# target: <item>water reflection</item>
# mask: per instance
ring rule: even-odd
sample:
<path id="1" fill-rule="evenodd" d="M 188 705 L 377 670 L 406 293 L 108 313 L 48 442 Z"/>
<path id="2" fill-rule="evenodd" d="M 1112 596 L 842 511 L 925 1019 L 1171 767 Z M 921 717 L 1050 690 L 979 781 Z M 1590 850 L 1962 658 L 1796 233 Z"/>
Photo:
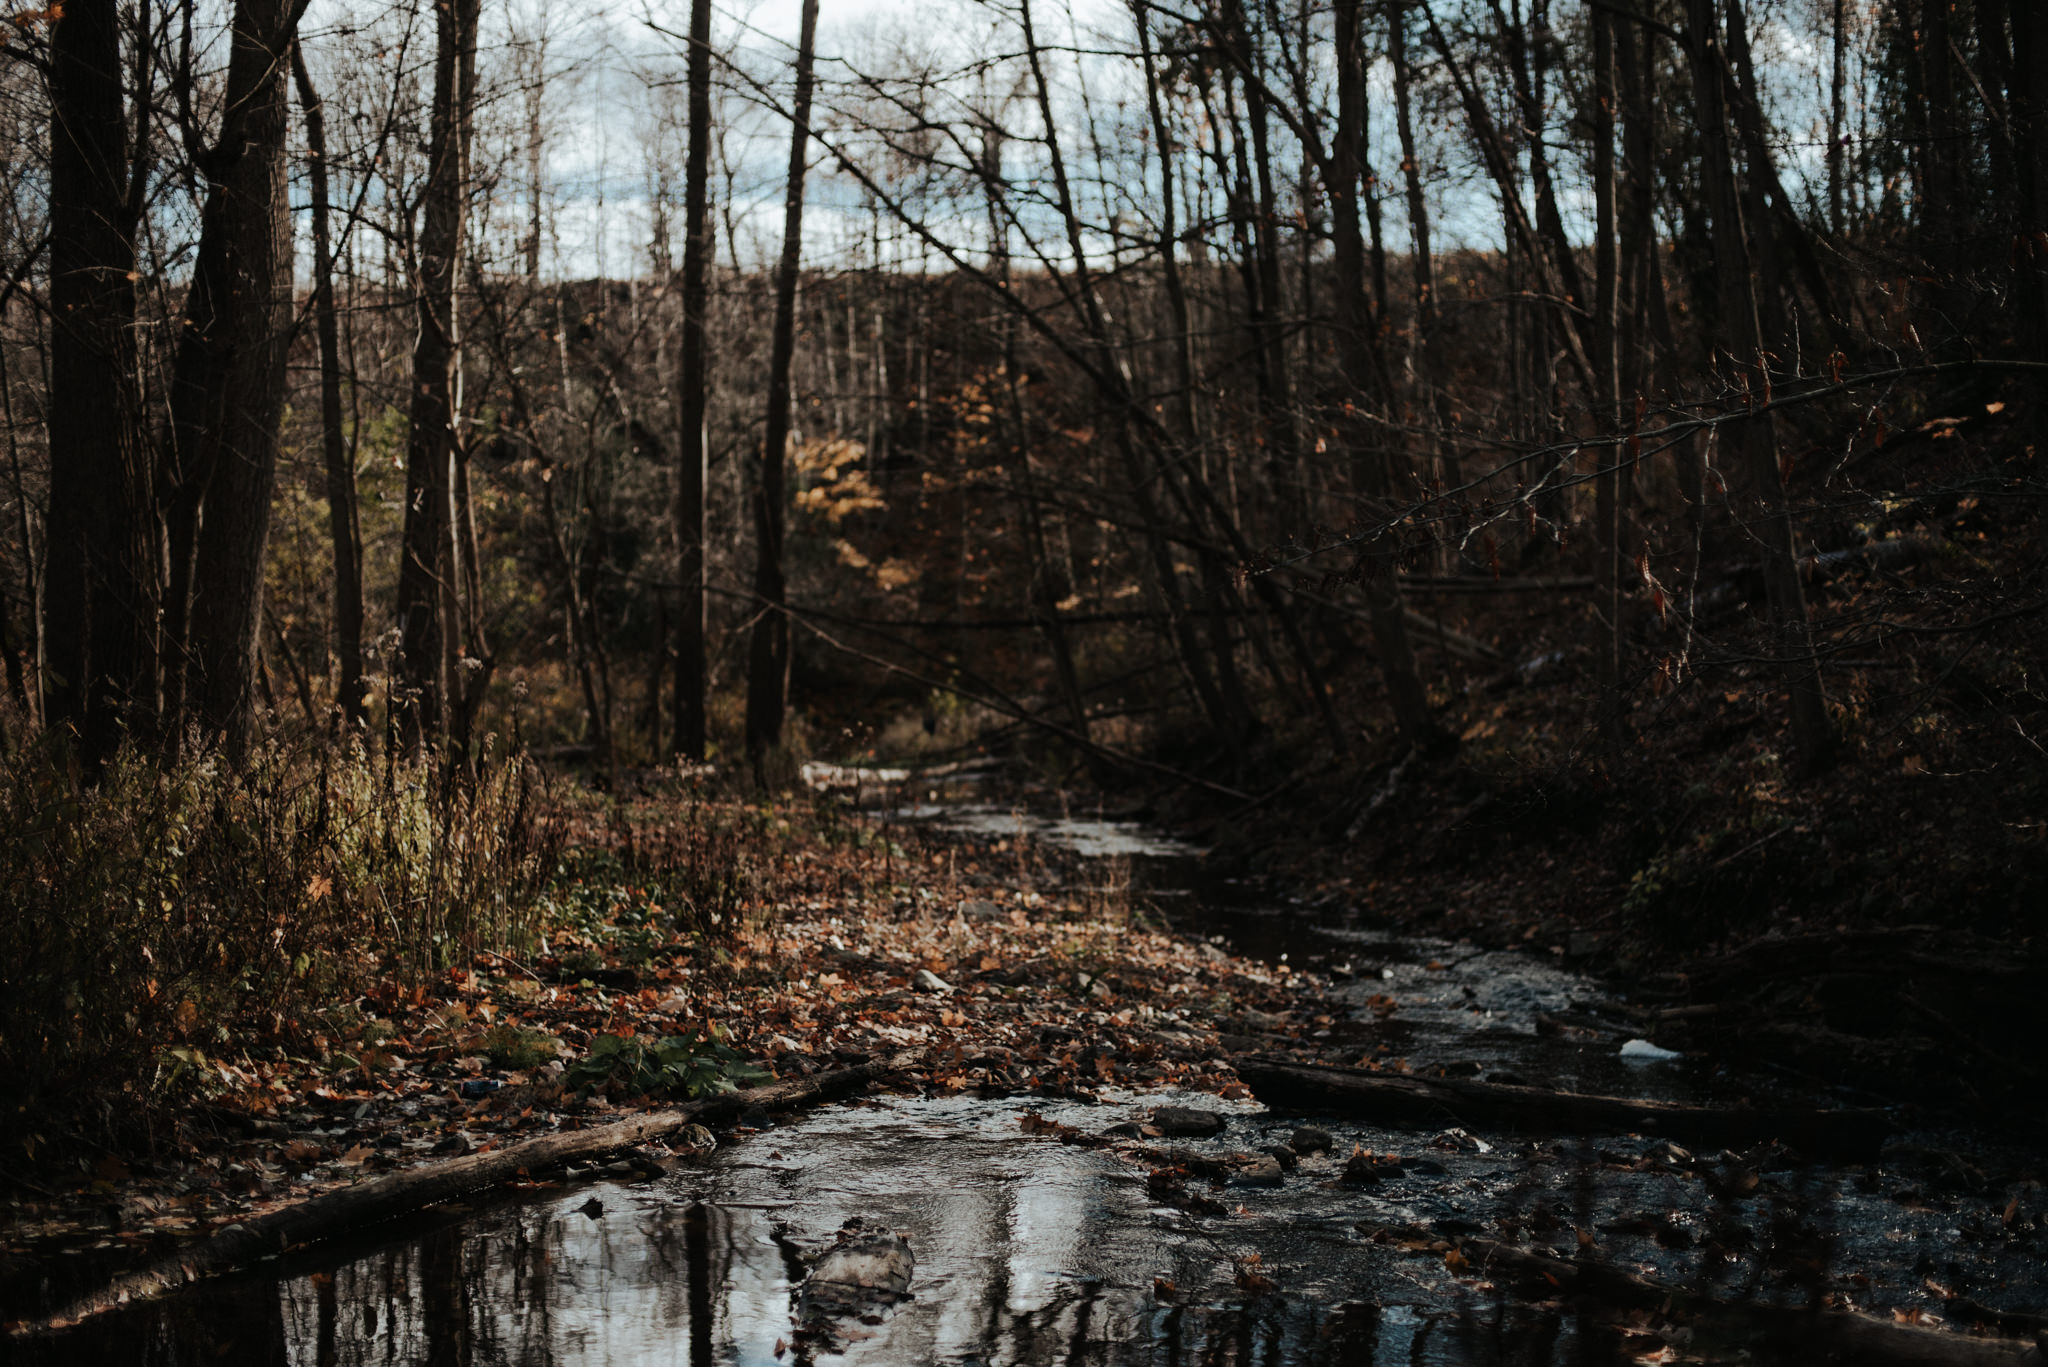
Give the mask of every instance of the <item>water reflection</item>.
<path id="1" fill-rule="evenodd" d="M 758 1136 L 657 1184 L 595 1188 L 603 1212 L 586 1213 L 591 1187 L 442 1216 L 441 1224 L 360 1254 L 283 1268 L 277 1278 L 215 1284 L 183 1299 L 95 1322 L 86 1333 L 33 1347 L 30 1362 L 172 1365 L 246 1363 L 328 1367 L 569 1367 L 578 1364 L 792 1367 L 793 1363 L 944 1364 L 966 1367 L 1069 1367 L 1408 1364 L 1562 1364 L 1589 1360 L 1573 1324 L 1550 1311 L 1496 1302 L 1445 1277 L 1419 1278 L 1412 1259 L 1359 1239 L 1346 1222 L 1310 1218 L 1325 1197 L 1305 1186 L 1287 1212 L 1200 1225 L 1151 1205 L 1140 1171 L 1099 1152 L 1026 1138 L 1017 1122 L 1021 1105 L 907 1102 L 821 1113 L 788 1130 Z M 805 1263 L 853 1216 L 906 1234 L 919 1259 L 911 1300 L 889 1311 L 842 1323 L 830 1344 L 800 1337 L 796 1291 Z M 1260 1243 L 1278 1291 L 1249 1294 L 1234 1281 L 1248 1239 Z"/>

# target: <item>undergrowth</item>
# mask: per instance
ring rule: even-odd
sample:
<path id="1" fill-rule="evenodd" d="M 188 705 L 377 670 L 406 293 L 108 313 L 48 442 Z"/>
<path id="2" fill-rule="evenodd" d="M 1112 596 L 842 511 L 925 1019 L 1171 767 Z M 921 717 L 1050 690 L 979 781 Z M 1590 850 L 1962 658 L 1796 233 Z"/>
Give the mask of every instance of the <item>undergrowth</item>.
<path id="1" fill-rule="evenodd" d="M 0 763 L 0 975 L 0 1095 L 13 1119 L 65 1115 L 73 1125 L 110 1134 L 175 1102 L 219 1086 L 227 1054 L 257 1039 L 292 1037 L 302 1014 L 349 997 L 379 973 L 417 980 L 487 948 L 519 952 L 537 941 L 539 896 L 556 869 L 561 833 L 543 803 L 538 777 L 523 761 L 487 765 L 480 776 L 457 776 L 436 765 L 370 758 L 359 749 L 266 745 L 239 766 L 208 753 L 170 764 L 135 751 L 118 756 L 93 783 L 83 782 L 55 741 Z"/>

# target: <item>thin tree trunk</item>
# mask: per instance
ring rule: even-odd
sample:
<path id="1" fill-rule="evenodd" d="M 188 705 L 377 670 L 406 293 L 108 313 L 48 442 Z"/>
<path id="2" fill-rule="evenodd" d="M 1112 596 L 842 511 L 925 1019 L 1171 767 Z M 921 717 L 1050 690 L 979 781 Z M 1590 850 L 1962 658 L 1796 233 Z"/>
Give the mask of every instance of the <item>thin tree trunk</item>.
<path id="1" fill-rule="evenodd" d="M 1749 234 L 1745 229 L 1729 140 L 1726 77 L 1716 19 L 1721 0 L 1688 0 L 1690 50 L 1713 235 L 1723 357 L 1732 374 L 1740 374 L 1753 402 L 1764 398 L 1769 384 L 1764 336 L 1752 273 Z M 1783 487 L 1773 417 L 1767 408 L 1724 428 L 1725 439 L 1755 484 L 1765 584 L 1774 639 L 1790 694 L 1795 770 L 1808 775 L 1825 766 L 1832 754 L 1833 739 L 1816 655 L 1812 647 L 1791 522 Z"/>
<path id="2" fill-rule="evenodd" d="M 1431 454 L 1444 485 L 1455 486 L 1460 480 L 1456 459 L 1443 439 L 1449 418 L 1438 378 L 1434 348 L 1437 335 L 1438 304 L 1430 224 L 1413 126 L 1412 99 L 1413 74 L 1406 47 L 1406 9 L 1396 5 L 1389 14 L 1389 59 L 1393 69 L 1397 126 L 1411 239 L 1410 262 L 1415 298 L 1415 313 L 1410 353 L 1413 384 L 1423 400 L 1418 406 L 1427 416 Z"/>
<path id="3" fill-rule="evenodd" d="M 1595 276 L 1594 327 L 1598 430 L 1611 435 L 1620 432 L 1620 261 L 1618 237 L 1616 167 L 1614 151 L 1617 102 L 1613 18 L 1605 8 L 1594 7 L 1591 16 L 1594 70 L 1593 163 L 1595 186 Z M 1596 539 L 1602 559 L 1601 592 L 1608 620 L 1599 655 L 1599 672 L 1602 689 L 1602 727 L 1611 755 L 1618 760 L 1623 749 L 1626 715 L 1622 691 L 1624 627 L 1622 619 L 1623 599 L 1622 493 L 1625 487 L 1620 446 L 1602 447 L 1596 489 Z"/>
<path id="4" fill-rule="evenodd" d="M 1167 297 L 1174 334 L 1171 340 L 1181 437 L 1193 447 L 1201 443 L 1194 354 L 1194 332 L 1188 295 L 1178 259 L 1178 209 L 1173 146 L 1161 99 L 1145 0 L 1136 0 L 1132 8 L 1144 68 L 1148 112 L 1160 165 L 1160 195 L 1161 211 L 1159 244 L 1162 280 Z"/>
<path id="5" fill-rule="evenodd" d="M 678 407 L 679 412 L 676 531 L 682 601 L 677 623 L 675 670 L 675 751 L 689 760 L 702 761 L 707 741 L 707 671 L 706 517 L 708 366 L 706 327 L 711 240 L 708 206 L 711 118 L 711 0 L 692 0 L 687 74 L 689 127 L 685 177 L 683 288 Z"/>
<path id="6" fill-rule="evenodd" d="M 354 465 L 344 441 L 339 333 L 333 281 L 334 267 L 330 231 L 330 192 L 323 106 L 312 85 L 300 46 L 294 43 L 292 62 L 308 140 L 315 278 L 313 304 L 320 356 L 320 394 L 322 441 L 332 558 L 336 647 L 340 678 L 337 703 L 343 721 L 359 729 L 367 723 L 367 692 L 362 653 L 362 546 Z"/>
<path id="7" fill-rule="evenodd" d="M 413 351 L 405 513 L 397 605 L 403 657 L 399 665 L 404 694 L 397 701 L 399 737 L 414 755 L 446 738 L 456 688 L 449 666 L 458 626 L 448 611 L 460 569 L 455 561 L 455 461 L 458 438 L 454 388 L 460 334 L 455 295 L 460 276 L 474 101 L 474 80 L 479 0 L 448 0 L 437 8 L 437 43 L 423 227 L 418 242 L 415 289 L 417 333 Z"/>
<path id="8" fill-rule="evenodd" d="M 1831 230 L 1839 237 L 1846 231 L 1844 204 L 1845 181 L 1844 172 L 1846 117 L 1846 0 L 1832 0 L 1830 102 L 1826 159 Z"/>
<path id="9" fill-rule="evenodd" d="M 755 581 L 755 619 L 750 643 L 746 746 L 758 777 L 765 778 L 764 760 L 781 744 L 790 668 L 790 638 L 782 557 L 786 511 L 785 479 L 792 404 L 791 372 L 795 341 L 795 306 L 801 255 L 804 187 L 808 152 L 818 0 L 803 0 L 796 65 L 796 86 L 786 187 L 783 243 L 777 273 L 764 444 L 755 503 L 757 550 Z"/>
<path id="10" fill-rule="evenodd" d="M 1375 325 L 1368 305 L 1365 276 L 1366 253 L 1357 206 L 1361 169 L 1359 137 L 1364 115 L 1365 86 L 1360 0 L 1339 0 L 1335 8 L 1338 78 L 1338 122 L 1332 138 L 1332 217 L 1336 299 L 1333 309 L 1339 358 L 1348 388 L 1362 395 L 1372 393 L 1376 371 L 1371 340 Z M 1397 586 L 1398 547 L 1390 530 L 1369 544 L 1370 568 L 1363 586 L 1378 659 L 1399 730 L 1408 743 L 1433 749 L 1443 741 L 1443 733 L 1433 720 L 1402 615 Z M 1360 485 L 1371 499 L 1366 516 L 1378 520 L 1391 510 L 1395 483 L 1390 451 L 1358 449 Z M 1346 423 L 1354 448 L 1368 446 L 1361 422 Z"/>
<path id="11" fill-rule="evenodd" d="M 2037 4 L 2015 3 L 2009 12 L 2012 49 L 2011 86 L 2007 101 L 2013 126 L 2018 188 L 2016 246 L 2013 256 L 2013 296 L 2019 316 L 2019 334 L 2035 356 L 2048 355 L 2048 17 Z M 2035 382 L 2032 426 L 2036 448 L 2048 448 L 2048 383 Z M 2048 517 L 2036 520 L 2036 551 L 2048 557 Z"/>

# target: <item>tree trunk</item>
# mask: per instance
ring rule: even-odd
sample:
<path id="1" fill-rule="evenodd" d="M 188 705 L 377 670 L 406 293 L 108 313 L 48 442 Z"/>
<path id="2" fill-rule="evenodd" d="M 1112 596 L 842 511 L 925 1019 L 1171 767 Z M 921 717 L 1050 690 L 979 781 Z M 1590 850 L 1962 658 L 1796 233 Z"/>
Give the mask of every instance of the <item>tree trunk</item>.
<path id="1" fill-rule="evenodd" d="M 423 226 L 417 243 L 416 290 L 417 333 L 413 353 L 403 550 L 398 587 L 402 697 L 396 700 L 401 740 L 414 755 L 445 739 L 456 689 L 461 685 L 448 667 L 459 629 L 451 608 L 460 571 L 455 558 L 455 461 L 458 438 L 454 383 L 461 336 L 456 304 L 466 212 L 479 0 L 447 0 L 437 8 L 437 44 Z"/>
<path id="2" fill-rule="evenodd" d="M 157 703 L 156 621 L 158 590 L 153 471 L 143 427 L 136 352 L 136 202 L 130 187 L 121 59 L 121 20 L 115 0 L 75 0 L 65 5 L 51 32 L 49 450 L 50 476 L 43 611 L 47 674 L 43 686 L 47 722 L 73 731 L 89 768 L 109 757 L 129 727 L 152 726 Z"/>
<path id="3" fill-rule="evenodd" d="M 1846 121 L 1846 0 L 1832 0 L 1830 99 L 1828 127 L 1828 143 L 1825 160 L 1828 183 L 1830 228 L 1838 237 L 1846 231 L 1844 207 L 1845 177 L 1844 173 Z"/>
<path id="4" fill-rule="evenodd" d="M 755 504 L 757 542 L 755 619 L 750 642 L 746 745 L 758 777 L 765 778 L 764 760 L 781 743 L 790 668 L 790 639 L 782 558 L 786 510 L 785 479 L 792 406 L 791 374 L 795 337 L 795 308 L 800 264 L 804 190 L 813 86 L 813 61 L 818 0 L 803 0 L 784 217 L 784 236 L 777 274 L 764 445 Z"/>
<path id="5" fill-rule="evenodd" d="M 1335 299 L 1332 310 L 1340 363 L 1348 389 L 1362 396 L 1373 393 L 1376 371 L 1372 341 L 1375 325 L 1368 303 L 1365 274 L 1366 253 L 1357 204 L 1361 176 L 1360 138 L 1365 112 L 1365 74 L 1359 0 L 1339 0 L 1335 8 L 1338 91 L 1337 125 L 1331 141 L 1331 186 Z M 1402 615 L 1397 588 L 1398 548 L 1390 529 L 1368 544 L 1369 570 L 1363 586 L 1378 659 L 1401 735 L 1412 745 L 1435 749 L 1445 738 L 1431 714 Z M 1377 520 L 1391 510 L 1396 488 L 1391 453 L 1384 448 L 1358 450 L 1361 488 L 1371 499 L 1366 516 Z M 1347 424 L 1355 449 L 1369 446 L 1363 424 L 1355 419 Z"/>
<path id="6" fill-rule="evenodd" d="M 1446 486 L 1455 486 L 1460 480 L 1455 457 L 1442 438 L 1448 424 L 1444 398 L 1439 385 L 1434 352 L 1438 307 L 1430 224 L 1413 126 L 1412 69 L 1406 50 L 1406 7 L 1395 6 L 1389 14 L 1388 53 L 1393 72 L 1397 127 L 1411 240 L 1409 257 L 1415 300 L 1410 349 L 1412 385 L 1422 401 L 1416 406 L 1427 415 L 1432 457 L 1438 467 L 1436 473 Z"/>
<path id="7" fill-rule="evenodd" d="M 336 704 L 344 723 L 359 729 L 367 723 L 367 690 L 362 656 L 362 548 L 355 470 L 344 436 L 341 388 L 342 373 L 330 227 L 330 192 L 323 106 L 312 85 L 300 46 L 294 43 L 292 63 L 307 133 L 315 275 L 313 304 L 320 356 L 321 430 L 332 554 L 336 651 L 340 674 Z"/>
<path id="8" fill-rule="evenodd" d="M 1709 212 L 1711 216 L 1722 358 L 1731 375 L 1739 376 L 1752 406 L 1767 400 L 1770 385 L 1766 346 L 1752 273 L 1749 234 L 1745 228 L 1729 139 L 1726 83 L 1728 68 L 1722 56 L 1717 20 L 1721 0 L 1688 0 L 1689 38 Z M 1723 425 L 1724 440 L 1751 477 L 1759 507 L 1757 521 L 1772 633 L 1790 696 L 1795 771 L 1808 775 L 1827 765 L 1834 742 L 1816 656 L 1813 650 L 1771 412 L 1766 408 Z"/>
<path id="9" fill-rule="evenodd" d="M 708 366 L 705 317 L 712 245 L 708 204 L 711 127 L 711 0 L 692 0 L 687 75 L 689 124 L 685 182 L 682 324 L 678 385 L 679 412 L 676 535 L 682 602 L 677 622 L 675 670 L 675 752 L 695 762 L 704 759 L 707 739 L 707 608 L 705 551 L 706 517 Z"/>
<path id="10" fill-rule="evenodd" d="M 1617 438 L 1621 427 L 1619 290 L 1621 269 L 1618 238 L 1615 142 L 1617 93 L 1612 15 L 1596 6 L 1591 15 L 1593 46 L 1593 164 L 1595 187 L 1594 367 L 1596 375 L 1597 431 Z M 1602 558 L 1601 595 L 1607 619 L 1598 661 L 1602 694 L 1602 730 L 1613 759 L 1620 759 L 1627 716 L 1622 691 L 1624 549 L 1622 543 L 1623 447 L 1617 443 L 1600 447 L 1596 485 L 1596 540 Z"/>
<path id="11" fill-rule="evenodd" d="M 172 396 L 172 430 L 183 460 L 194 460 L 204 484 L 195 558 L 186 658 L 188 719 L 237 755 L 247 750 L 253 717 L 253 677 L 262 614 L 263 582 L 293 326 L 293 266 L 287 159 L 289 93 L 287 79 L 297 11 L 291 0 L 237 0 L 222 129 L 207 168 L 211 180 L 180 344 L 179 379 Z M 189 354 L 204 378 L 192 385 L 186 365 Z"/>

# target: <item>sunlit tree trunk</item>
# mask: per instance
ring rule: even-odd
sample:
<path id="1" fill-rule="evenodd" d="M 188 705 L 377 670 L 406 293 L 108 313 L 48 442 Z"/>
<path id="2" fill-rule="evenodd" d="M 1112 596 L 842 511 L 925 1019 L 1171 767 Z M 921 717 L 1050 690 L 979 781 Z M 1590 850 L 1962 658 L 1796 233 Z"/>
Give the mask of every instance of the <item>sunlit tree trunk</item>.
<path id="1" fill-rule="evenodd" d="M 456 301 L 465 226 L 479 0 L 449 0 L 437 7 L 437 42 L 422 229 L 418 237 L 415 276 L 417 332 L 413 350 L 404 529 L 398 592 L 403 696 L 396 700 L 400 736 L 414 754 L 446 737 L 455 690 L 462 685 L 450 667 L 459 630 L 452 608 L 460 572 L 455 556 L 455 460 L 459 438 L 454 386 L 461 332 Z"/>
<path id="2" fill-rule="evenodd" d="M 707 599 L 705 579 L 708 370 L 705 317 L 712 245 L 708 207 L 711 140 L 711 0 L 692 0 L 687 74 L 689 123 L 685 178 L 682 326 L 678 382 L 678 447 L 676 533 L 681 601 L 677 622 L 675 666 L 675 752 L 690 760 L 704 759 L 707 736 Z"/>
<path id="3" fill-rule="evenodd" d="M 363 662 L 362 548 L 355 469 L 343 432 L 342 375 L 331 232 L 331 212 L 324 108 L 313 86 L 300 47 L 295 43 L 292 61 L 307 134 L 315 280 L 313 302 L 320 359 L 320 404 L 322 448 L 334 582 L 334 624 L 339 683 L 336 705 L 347 724 L 360 728 L 367 720 L 367 693 Z"/>

